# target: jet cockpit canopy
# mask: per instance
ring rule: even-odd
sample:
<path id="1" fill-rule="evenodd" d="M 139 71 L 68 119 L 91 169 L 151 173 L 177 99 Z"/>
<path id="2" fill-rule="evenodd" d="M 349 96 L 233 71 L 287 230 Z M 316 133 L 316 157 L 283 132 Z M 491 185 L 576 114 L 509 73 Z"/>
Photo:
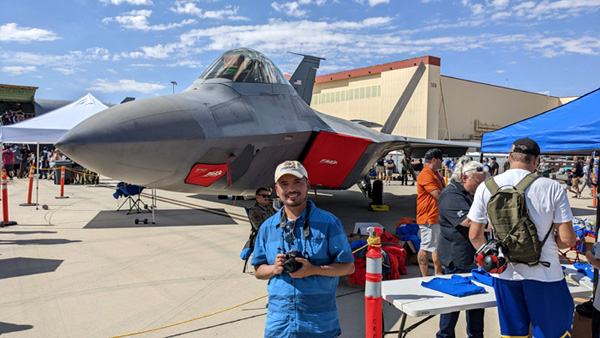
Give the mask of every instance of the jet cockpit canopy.
<path id="1" fill-rule="evenodd" d="M 226 52 L 217 59 L 199 78 L 206 80 L 216 78 L 224 78 L 229 79 L 235 82 L 248 83 L 290 84 L 285 77 L 272 61 L 261 53 L 248 48 L 238 48 Z"/>

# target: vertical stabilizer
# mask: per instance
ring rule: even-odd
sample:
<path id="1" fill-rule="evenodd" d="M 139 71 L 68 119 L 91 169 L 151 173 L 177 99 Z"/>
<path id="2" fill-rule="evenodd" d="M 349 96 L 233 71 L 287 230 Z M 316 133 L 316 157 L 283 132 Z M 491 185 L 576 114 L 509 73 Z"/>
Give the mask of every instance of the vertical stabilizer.
<path id="1" fill-rule="evenodd" d="M 290 79 L 290 82 L 297 92 L 308 105 L 310 105 L 312 97 L 312 92 L 316 75 L 316 72 L 320 65 L 320 60 L 326 60 L 323 58 L 302 54 L 292 53 L 294 54 L 303 56 L 303 59 Z"/>
<path id="2" fill-rule="evenodd" d="M 399 99 L 387 120 L 381 130 L 381 133 L 391 134 L 399 120 L 418 84 L 426 69 L 426 67 L 422 60 L 409 82 L 407 86 L 402 94 Z"/>

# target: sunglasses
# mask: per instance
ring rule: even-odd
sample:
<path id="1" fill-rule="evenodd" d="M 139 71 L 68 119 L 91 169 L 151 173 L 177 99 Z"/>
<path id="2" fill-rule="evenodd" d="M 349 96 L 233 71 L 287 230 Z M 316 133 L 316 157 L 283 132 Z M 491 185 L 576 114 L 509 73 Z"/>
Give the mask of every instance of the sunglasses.
<path id="1" fill-rule="evenodd" d="M 465 171 L 462 173 L 464 174 L 468 172 L 475 171 L 479 172 L 483 172 L 484 170 L 484 168 L 482 167 L 476 167 L 476 168 Z"/>
<path id="2" fill-rule="evenodd" d="M 268 198 L 271 196 L 268 194 L 258 194 L 260 195 L 256 195 L 264 198 Z"/>

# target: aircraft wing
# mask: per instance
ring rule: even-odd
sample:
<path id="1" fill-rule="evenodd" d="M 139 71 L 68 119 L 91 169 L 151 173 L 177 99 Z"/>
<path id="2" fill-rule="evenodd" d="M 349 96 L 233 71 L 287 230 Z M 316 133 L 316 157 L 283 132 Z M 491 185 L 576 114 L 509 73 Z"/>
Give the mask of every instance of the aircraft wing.
<path id="1" fill-rule="evenodd" d="M 481 146 L 481 142 L 471 142 L 453 141 L 429 139 L 424 139 L 391 135 L 390 135 L 394 140 L 390 142 L 387 151 L 397 150 L 410 151 L 413 158 L 418 158 L 423 157 L 426 151 L 431 148 L 440 148 L 444 154 L 450 157 L 459 157 L 465 154 L 468 148 L 473 148 L 474 151 L 478 151 Z"/>

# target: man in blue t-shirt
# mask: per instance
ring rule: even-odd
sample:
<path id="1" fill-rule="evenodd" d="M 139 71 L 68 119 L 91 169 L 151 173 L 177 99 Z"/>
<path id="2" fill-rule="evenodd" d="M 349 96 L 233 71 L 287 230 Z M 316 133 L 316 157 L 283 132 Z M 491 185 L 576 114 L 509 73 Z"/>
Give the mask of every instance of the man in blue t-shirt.
<path id="1" fill-rule="evenodd" d="M 338 337 L 341 333 L 335 296 L 339 277 L 353 273 L 354 269 L 354 259 L 345 232 L 339 219 L 333 215 L 316 207 L 307 197 L 310 186 L 306 169 L 297 161 L 285 161 L 278 166 L 275 173 L 275 190 L 284 207 L 263 223 L 257 237 L 251 263 L 255 268 L 255 278 L 269 281 L 267 288 L 269 295 L 267 318 L 264 337 Z M 288 255 L 292 252 L 298 253 L 296 259 Z"/>

